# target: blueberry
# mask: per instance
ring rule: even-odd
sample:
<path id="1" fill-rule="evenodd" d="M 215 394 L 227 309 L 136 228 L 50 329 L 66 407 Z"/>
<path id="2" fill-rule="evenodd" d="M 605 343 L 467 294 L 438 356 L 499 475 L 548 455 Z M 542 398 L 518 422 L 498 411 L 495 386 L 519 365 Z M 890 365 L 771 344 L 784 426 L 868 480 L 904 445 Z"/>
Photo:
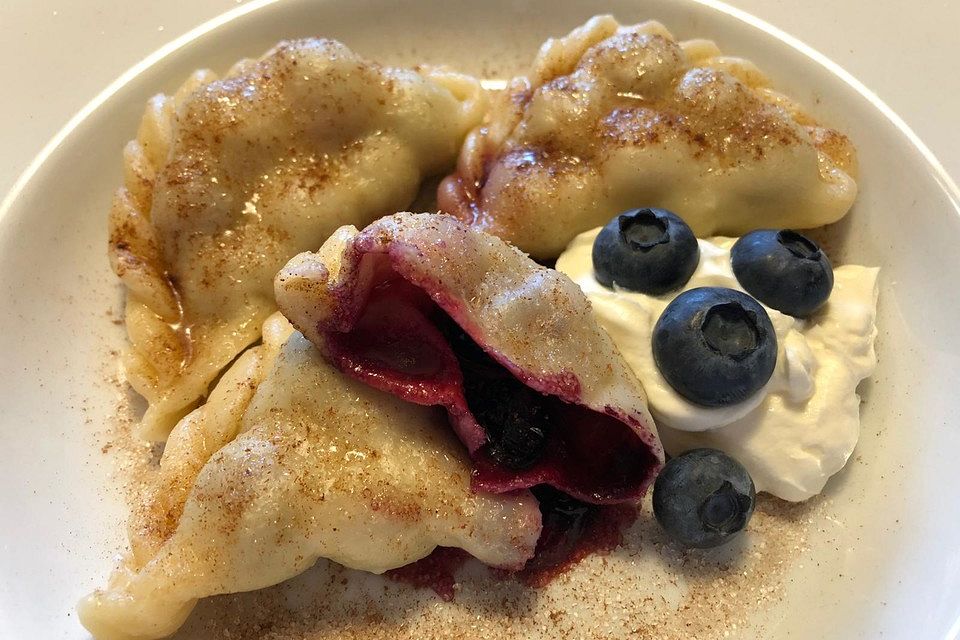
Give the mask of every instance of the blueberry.
<path id="1" fill-rule="evenodd" d="M 653 492 L 653 508 L 656 519 L 670 536 L 687 547 L 702 548 L 716 547 L 727 542 L 745 528 L 755 508 L 755 488 L 751 476 L 738 461 L 718 450 L 703 448 L 689 451 L 668 461 L 656 479 Z"/>
<path id="2" fill-rule="evenodd" d="M 717 287 L 700 287 L 683 292 L 668 305 L 654 327 L 652 345 L 655 362 L 667 382 L 682 396 L 694 403 L 710 407 L 728 406 L 745 400 L 764 386 L 773 373 L 777 358 L 777 338 L 772 324 L 764 308 L 748 295 L 732 289 Z"/>
<path id="3" fill-rule="evenodd" d="M 645 208 L 627 211 L 615 217 L 600 231 L 593 244 L 592 259 L 596 280 L 607 287 L 618 286 L 622 288 L 652 295 L 660 295 L 680 288 L 688 281 L 699 263 L 699 245 L 690 227 L 674 213 L 663 209 Z"/>
<path id="4" fill-rule="evenodd" d="M 731 250 L 732 267 L 737 280 L 746 291 L 768 306 L 791 316 L 800 317 L 809 316 L 825 303 L 833 289 L 834 277 L 830 261 L 817 244 L 803 235 L 791 230 L 767 230 L 753 231 L 739 239 Z"/>

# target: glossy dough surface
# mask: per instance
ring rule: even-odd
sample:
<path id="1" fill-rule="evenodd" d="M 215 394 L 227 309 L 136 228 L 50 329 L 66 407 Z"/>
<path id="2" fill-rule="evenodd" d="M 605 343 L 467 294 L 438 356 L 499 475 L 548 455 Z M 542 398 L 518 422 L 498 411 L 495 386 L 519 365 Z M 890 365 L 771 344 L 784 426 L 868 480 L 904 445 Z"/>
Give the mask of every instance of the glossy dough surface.
<path id="1" fill-rule="evenodd" d="M 322 556 L 353 568 L 379 573 L 426 557 L 437 545 L 462 548 L 488 565 L 517 569 L 532 556 L 540 531 L 540 514 L 534 497 L 524 490 L 501 496 L 471 492 L 467 453 L 449 430 L 443 410 L 404 402 L 346 377 L 327 365 L 313 346 L 277 313 L 264 324 L 264 344 L 247 351 L 224 375 L 206 404 L 181 421 L 170 436 L 152 496 L 131 521 L 131 551 L 111 578 L 108 587 L 87 597 L 80 605 L 81 622 L 100 640 L 162 637 L 176 630 L 202 596 L 264 588 L 302 572 Z"/>
<path id="2" fill-rule="evenodd" d="M 611 16 L 597 16 L 565 37 L 544 43 L 528 76 L 515 78 L 494 104 L 487 121 L 469 135 L 461 152 L 457 172 L 442 183 L 437 196 L 441 209 L 507 240 L 537 258 L 556 258 L 576 234 L 605 223 L 616 214 L 635 207 L 656 206 L 676 211 L 700 235 L 738 235 L 757 228 L 810 228 L 839 220 L 850 208 L 857 193 L 855 151 L 847 137 L 817 124 L 789 98 L 769 88 L 769 81 L 751 61 L 722 55 L 714 43 L 704 40 L 677 42 L 661 24 L 653 22 L 621 27 Z"/>
<path id="3" fill-rule="evenodd" d="M 486 99 L 476 80 L 441 69 L 420 68 L 416 71 L 383 67 L 361 58 L 334 40 L 309 39 L 281 43 L 258 61 L 241 61 L 221 80 L 208 71 L 198 71 L 172 96 L 158 95 L 149 102 L 137 136 L 124 150 L 125 182 L 116 194 L 110 218 L 110 257 L 113 268 L 127 288 L 126 326 L 132 347 L 125 361 L 129 382 L 150 402 L 140 430 L 143 437 L 163 441 L 174 424 L 203 396 L 219 371 L 259 336 L 261 324 L 275 309 L 271 278 L 294 254 L 320 245 L 339 225 L 364 223 L 407 206 L 413 200 L 424 177 L 448 170 L 467 131 L 481 120 Z"/>
<path id="4" fill-rule="evenodd" d="M 317 252 L 298 255 L 276 277 L 276 294 L 279 307 L 295 326 L 335 361 L 343 354 L 333 349 L 347 335 L 359 332 L 370 317 L 369 308 L 400 280 L 427 294 L 410 309 L 401 297 L 387 312 L 387 322 L 369 338 L 374 341 L 405 322 L 411 327 L 407 335 L 387 336 L 372 359 L 340 360 L 342 370 L 413 401 L 447 406 L 453 428 L 476 459 L 475 487 L 501 492 L 547 482 L 583 500 L 602 503 L 637 499 L 662 465 L 662 449 L 640 385 L 610 339 L 591 316 L 589 301 L 567 276 L 541 266 L 507 243 L 444 215 L 402 213 L 379 220 L 360 232 L 352 227 L 341 228 Z M 449 347 L 431 324 L 447 314 L 493 359 L 523 383 L 543 395 L 559 398 L 566 418 L 577 423 L 552 459 L 550 449 L 540 464 L 518 473 L 505 473 L 488 465 L 482 451 L 488 436 L 474 418 L 463 397 L 462 381 Z M 370 345 L 349 347 L 361 351 Z"/>

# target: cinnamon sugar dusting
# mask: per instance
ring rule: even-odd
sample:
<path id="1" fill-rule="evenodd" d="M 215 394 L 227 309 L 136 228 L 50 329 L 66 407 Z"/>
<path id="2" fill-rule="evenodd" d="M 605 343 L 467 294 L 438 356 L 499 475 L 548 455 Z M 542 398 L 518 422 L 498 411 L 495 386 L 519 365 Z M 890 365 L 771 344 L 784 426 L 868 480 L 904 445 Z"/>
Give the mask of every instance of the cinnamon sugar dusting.
<path id="1" fill-rule="evenodd" d="M 849 209 L 855 196 L 856 152 L 842 134 L 820 126 L 793 101 L 771 89 L 767 77 L 750 61 L 721 54 L 715 44 L 706 40 L 678 41 L 657 21 L 622 27 L 612 16 L 596 16 L 564 37 L 550 40 L 542 47 L 528 75 L 515 77 L 494 101 L 489 117 L 467 137 L 455 173 L 442 182 L 437 199 L 441 209 L 507 240 L 538 259 L 555 258 L 575 235 L 606 222 L 617 213 L 640 204 L 678 211 L 698 235 L 739 235 L 758 226 L 810 228 L 838 220 Z"/>
<path id="2" fill-rule="evenodd" d="M 322 56 L 333 68 L 320 75 L 291 43 L 272 51 L 273 61 L 250 62 L 221 81 L 195 81 L 190 101 L 163 98 L 144 121 L 149 134 L 151 117 L 174 133 L 179 155 L 163 167 L 152 135 L 141 135 L 128 150 L 126 183 L 116 202 L 111 237 L 115 271 L 146 304 L 128 308 L 127 327 L 141 327 L 140 350 L 161 355 L 155 363 L 141 357 L 138 389 L 172 381 L 191 357 L 189 341 L 226 345 L 209 377 L 258 336 L 257 325 L 271 307 L 271 277 L 291 249 L 325 236 L 337 223 L 369 219 L 368 211 L 317 226 L 309 213 L 371 156 L 401 157 L 396 148 L 424 158 L 415 173 L 434 173 L 436 150 L 421 149 L 424 133 L 404 125 L 391 134 L 378 112 L 403 102 L 413 80 L 375 65 L 351 62 L 352 53 L 327 44 Z M 819 499 L 797 505 L 762 496 L 747 534 L 720 550 L 683 550 L 669 541 L 655 522 L 647 499 L 639 513 L 624 505 L 606 508 L 560 561 L 507 577 L 452 549 L 440 548 L 425 559 L 381 576 L 355 571 L 323 559 L 302 575 L 263 590 L 205 598 L 175 637 L 248 639 L 401 638 L 724 638 L 748 629 L 763 637 L 763 629 L 750 613 L 765 612 L 784 599 L 792 569 L 805 554 L 807 533 L 826 507 Z M 590 189 L 611 177 L 610 156 L 670 147 L 702 163 L 700 180 L 764 161 L 791 160 L 790 149 L 815 147 L 821 166 L 856 174 L 856 154 L 848 138 L 832 130 L 788 118 L 738 76 L 684 62 L 685 49 L 656 24 L 634 32 L 604 23 L 610 34 L 574 33 L 552 50 L 549 42 L 531 79 L 515 81 L 502 106 L 502 122 L 489 122 L 468 138 L 451 198 L 480 218 L 510 225 L 537 208 L 551 215 L 557 228 L 572 229 L 555 211 L 578 208 L 580 193 L 594 205 L 610 194 Z M 423 247 L 406 268 L 436 294 L 458 302 L 450 308 L 473 321 L 478 332 L 496 334 L 504 355 L 544 386 L 581 401 L 580 379 L 592 390 L 623 376 L 620 362 L 582 320 L 590 311 L 577 291 L 538 268 L 516 269 L 522 254 L 478 241 L 462 229 L 452 231 L 437 217 L 415 231 Z M 119 402 L 101 451 L 113 464 L 132 513 L 134 557 L 150 557 L 180 524 L 185 495 L 228 506 L 219 526 L 242 530 L 241 517 L 261 487 L 244 479 L 251 471 L 244 458 L 224 472 L 226 491 L 209 492 L 164 481 L 158 464 L 162 447 L 146 445 L 134 432 L 142 405 L 118 375 L 108 375 Z M 400 523 L 422 521 L 431 510 L 378 491 L 374 480 L 349 493 L 371 512 Z M 287 136 L 260 136 L 255 123 L 274 115 L 260 107 L 285 103 L 284 91 L 295 85 L 311 109 L 284 113 L 295 120 Z M 200 317 L 230 302 L 232 327 L 205 324 L 182 314 L 181 288 Z M 304 215 L 292 225 L 270 222 L 271 205 L 294 199 Z M 304 138 L 303 122 L 322 124 L 329 148 Z M 204 248 L 200 264 L 178 263 L 180 245 Z M 446 137 L 456 138 L 472 124 L 446 114 Z M 302 442 L 270 440 L 281 463 Z M 297 485 L 303 502 L 325 500 L 313 482 Z M 189 223 L 208 205 L 221 211 L 195 229 Z M 283 530 L 261 543 L 282 546 L 285 536 L 303 536 L 305 531 Z M 640 399 L 628 418 L 639 431 L 646 418 Z M 403 185 L 389 187 L 392 200 L 410 199 Z M 452 255 L 470 256 L 471 269 L 460 272 Z M 355 447 L 350 453 L 375 461 L 379 452 Z M 425 263 L 449 275 L 441 287 Z M 579 376 L 565 377 L 564 363 L 577 362 Z M 586 399 L 609 410 L 606 395 Z M 196 230 L 208 224 L 218 230 L 207 237 Z M 553 248 L 523 247 L 546 257 Z M 384 245 L 393 238 L 385 228 L 377 239 Z M 184 400 L 164 420 L 192 405 Z M 213 548 L 214 565 L 229 562 Z M 260 148 L 260 161 L 250 162 L 251 148 Z M 622 69 L 643 69 L 636 77 L 622 75 Z M 519 188 L 540 181 L 541 191 Z M 443 139 L 431 141 L 452 155 Z M 183 125 L 196 115 L 196 130 Z"/>
<path id="3" fill-rule="evenodd" d="M 750 619 L 750 612 L 764 611 L 782 601 L 790 570 L 803 554 L 807 529 L 820 517 L 821 503 L 797 505 L 762 496 L 746 539 L 714 551 L 684 551 L 667 542 L 646 506 L 637 523 L 627 533 L 625 544 L 607 555 L 592 555 L 541 590 L 503 579 L 471 559 L 457 574 L 454 601 L 446 603 L 432 592 L 321 561 L 304 575 L 263 591 L 215 597 L 202 602 L 176 638 L 215 638 L 281 640 L 442 638 L 475 640 L 485 638 L 633 638 L 666 640 L 726 638 L 747 631 L 763 638 L 763 628 Z"/>
<path id="4" fill-rule="evenodd" d="M 362 224 L 408 205 L 422 179 L 446 170 L 454 158 L 462 136 L 481 119 L 485 100 L 477 80 L 440 68 L 423 68 L 420 72 L 383 66 L 358 56 L 336 41 L 313 38 L 280 43 L 258 60 L 243 60 L 221 79 L 209 71 L 197 71 L 173 96 L 159 95 L 149 102 L 137 135 L 125 148 L 125 182 L 116 194 L 111 211 L 109 252 L 113 269 L 128 289 L 127 328 L 133 349 L 126 361 L 131 383 L 150 403 L 140 431 L 143 437 L 159 441 L 203 397 L 214 378 L 238 353 L 258 339 L 259 326 L 273 310 L 272 277 L 292 255 L 318 246 L 341 224 Z"/>
<path id="5" fill-rule="evenodd" d="M 820 501 L 795 506 L 762 495 L 747 535 L 727 548 L 710 551 L 684 551 L 667 541 L 645 503 L 636 523 L 625 533 L 623 544 L 587 556 L 544 586 L 536 589 L 497 574 L 471 559 L 458 569 L 456 562 L 431 566 L 404 582 L 351 570 L 323 560 L 302 575 L 265 590 L 204 599 L 176 638 L 217 638 L 278 640 L 340 638 L 557 638 L 722 638 L 749 627 L 762 637 L 762 627 L 751 627 L 750 613 L 770 608 L 782 600 L 791 567 L 800 562 L 811 523 L 822 520 Z M 130 432 L 140 407 L 119 376 L 111 375 L 109 381 L 119 391 L 116 419 L 110 427 L 104 453 L 116 463 L 129 503 L 136 509 L 144 509 L 145 491 L 156 479 L 159 448 L 144 445 Z M 447 603 L 427 587 L 433 587 L 453 601 Z"/>
<path id="6" fill-rule="evenodd" d="M 135 434 L 135 428 L 143 412 L 143 402 L 131 388 L 121 373 L 117 371 L 116 362 L 121 353 L 112 350 L 101 359 L 104 364 L 102 380 L 106 387 L 115 391 L 116 402 L 112 416 L 96 434 L 101 442 L 100 452 L 107 458 L 112 468 L 111 476 L 131 512 L 135 513 L 145 508 L 147 494 L 153 485 L 159 469 L 159 462 L 162 446 L 145 442 Z"/>

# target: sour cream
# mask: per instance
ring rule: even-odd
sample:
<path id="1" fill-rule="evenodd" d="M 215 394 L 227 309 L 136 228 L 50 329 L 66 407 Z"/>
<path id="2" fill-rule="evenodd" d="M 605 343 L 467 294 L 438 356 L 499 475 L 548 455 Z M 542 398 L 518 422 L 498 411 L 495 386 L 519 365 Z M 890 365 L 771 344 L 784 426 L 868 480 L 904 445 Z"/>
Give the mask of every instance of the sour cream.
<path id="1" fill-rule="evenodd" d="M 735 457 L 749 470 L 758 491 L 766 491 L 789 501 L 801 501 L 820 493 L 830 476 L 842 469 L 855 447 L 860 432 L 858 383 L 871 375 L 875 367 L 876 310 L 878 269 L 847 264 L 834 270 L 835 284 L 827 304 L 808 319 L 797 319 L 766 307 L 777 334 L 778 354 L 776 369 L 765 387 L 741 404 L 714 409 L 693 404 L 678 394 L 662 376 L 653 359 L 651 340 L 654 326 L 668 303 L 682 291 L 709 285 L 743 290 L 732 271 L 729 251 L 737 239 L 720 237 L 699 241 L 701 255 L 697 269 L 683 289 L 659 297 L 602 286 L 594 277 L 591 253 L 598 228 L 577 236 L 558 260 L 556 268 L 571 277 L 590 299 L 595 314 L 643 384 L 666 451 L 673 456 L 696 447 L 715 447 Z"/>

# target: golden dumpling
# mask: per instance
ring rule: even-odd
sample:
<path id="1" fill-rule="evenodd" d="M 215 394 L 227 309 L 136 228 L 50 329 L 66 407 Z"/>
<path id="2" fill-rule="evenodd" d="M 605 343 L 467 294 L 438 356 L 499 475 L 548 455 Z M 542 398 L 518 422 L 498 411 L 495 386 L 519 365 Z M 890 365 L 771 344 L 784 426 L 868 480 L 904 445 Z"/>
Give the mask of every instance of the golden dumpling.
<path id="1" fill-rule="evenodd" d="M 131 550 L 105 587 L 82 600 L 79 609 L 81 621 L 98 640 L 156 639 L 170 634 L 180 627 L 200 597 L 268 587 L 301 573 L 323 557 L 353 568 L 378 573 L 420 560 L 438 546 L 461 548 L 488 565 L 518 570 L 533 555 L 542 526 L 537 502 L 528 490 L 499 495 L 471 491 L 469 455 L 451 431 L 443 410 L 408 403 L 341 374 L 278 313 L 264 323 L 264 343 L 247 351 L 221 378 L 207 403 L 184 418 L 171 433 L 152 492 L 130 525 Z"/>
<path id="2" fill-rule="evenodd" d="M 575 235 L 606 223 L 620 211 L 652 205 L 671 209 L 686 220 L 698 235 L 739 235 L 760 227 L 815 227 L 838 220 L 850 209 L 857 192 L 855 151 L 846 136 L 816 124 L 786 97 L 770 89 L 766 78 L 750 61 L 721 55 L 714 43 L 702 40 L 677 42 L 663 26 L 653 21 L 625 28 L 609 16 L 598 16 L 565 37 L 544 43 L 528 76 L 515 78 L 495 103 L 488 119 L 467 137 L 455 173 L 442 183 L 437 196 L 441 209 L 502 238 L 540 259 L 556 258 Z"/>
<path id="3" fill-rule="evenodd" d="M 448 170 L 467 131 L 481 120 L 486 100 L 477 80 L 441 69 L 421 67 L 417 71 L 384 67 L 363 59 L 335 41 L 311 39 L 281 43 L 258 61 L 242 61 L 221 80 L 206 71 L 197 72 L 174 96 L 159 95 L 150 101 L 136 139 L 125 150 L 126 183 L 117 191 L 110 218 L 110 255 L 113 268 L 128 289 L 126 324 L 132 348 L 126 360 L 127 379 L 150 402 L 139 435 L 152 440 L 164 440 L 174 424 L 206 394 L 210 383 L 237 354 L 259 338 L 261 324 L 274 310 L 272 277 L 292 255 L 318 246 L 342 224 L 362 224 L 404 207 L 415 198 L 423 178 Z"/>

